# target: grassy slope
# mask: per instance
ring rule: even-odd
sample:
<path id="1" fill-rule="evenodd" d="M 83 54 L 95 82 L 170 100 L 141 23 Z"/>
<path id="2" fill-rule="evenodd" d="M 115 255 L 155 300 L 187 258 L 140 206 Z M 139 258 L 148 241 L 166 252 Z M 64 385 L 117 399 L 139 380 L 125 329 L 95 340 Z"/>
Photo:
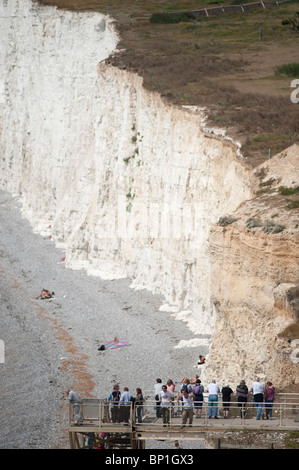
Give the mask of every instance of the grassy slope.
<path id="1" fill-rule="evenodd" d="M 149 89 L 158 91 L 166 99 L 177 105 L 188 104 L 208 107 L 211 126 L 230 128 L 230 133 L 243 143 L 243 153 L 249 165 L 255 166 L 267 159 L 269 147 L 273 154 L 299 141 L 299 106 L 290 102 L 291 78 L 278 76 L 276 71 L 279 66 L 287 63 L 298 62 L 299 33 L 291 29 L 290 25 L 282 25 L 282 20 L 291 16 L 299 9 L 299 0 L 274 7 L 242 13 L 225 14 L 220 16 L 200 19 L 197 23 L 193 22 L 174 24 L 151 24 L 149 18 L 152 13 L 217 6 L 215 0 L 204 0 L 177 2 L 172 1 L 142 0 L 137 1 L 123 0 L 117 2 L 100 0 L 39 0 L 44 4 L 54 4 L 63 8 L 87 9 L 107 13 L 116 18 L 122 39 L 119 48 L 124 50 L 113 58 L 113 64 L 133 71 L 144 77 L 144 86 Z M 263 39 L 258 35 L 262 27 Z"/>

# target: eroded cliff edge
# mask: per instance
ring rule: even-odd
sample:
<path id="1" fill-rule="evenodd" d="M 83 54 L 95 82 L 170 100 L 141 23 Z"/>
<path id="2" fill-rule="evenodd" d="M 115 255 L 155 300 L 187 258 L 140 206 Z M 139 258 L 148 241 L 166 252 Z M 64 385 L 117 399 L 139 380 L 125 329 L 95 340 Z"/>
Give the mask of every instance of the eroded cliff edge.
<path id="1" fill-rule="evenodd" d="M 91 274 L 108 278 L 131 277 L 136 288 L 145 288 L 164 295 L 166 301 L 192 329 L 192 335 L 212 335 L 216 324 L 216 331 L 206 370 L 220 379 L 238 380 L 241 373 L 264 371 L 272 347 L 268 340 L 266 357 L 263 348 L 264 339 L 260 338 L 259 353 L 255 354 L 255 367 L 249 352 L 253 346 L 247 339 L 260 329 L 260 322 L 255 328 L 253 320 L 244 333 L 244 350 L 234 343 L 234 354 L 230 354 L 232 331 L 236 338 L 244 328 L 236 319 L 227 317 L 233 301 L 235 311 L 257 310 L 257 318 L 265 300 L 257 286 L 264 285 L 264 273 L 251 276 L 250 271 L 256 252 L 248 249 L 242 265 L 236 264 L 238 250 L 242 250 L 241 234 L 245 227 L 235 224 L 225 228 L 216 225 L 219 218 L 226 214 L 232 214 L 255 197 L 259 176 L 246 167 L 237 144 L 220 133 L 206 129 L 203 110 L 170 106 L 157 94 L 144 90 L 141 77 L 112 66 L 106 61 L 119 42 L 110 18 L 101 14 L 65 12 L 51 7 L 42 7 L 27 0 L 23 2 L 1 0 L 1 15 L 3 21 L 1 59 L 2 76 L 0 118 L 1 160 L 1 187 L 21 198 L 24 215 L 29 218 L 35 230 L 52 237 L 56 244 L 65 250 L 67 267 L 86 270 Z M 268 297 L 269 323 L 273 334 L 294 320 L 290 311 L 283 308 L 271 312 L 272 292 Z M 266 289 L 276 280 L 279 263 L 267 257 L 261 248 L 262 265 L 271 272 Z M 246 282 L 247 278 L 250 286 L 250 309 L 243 300 L 236 282 Z M 220 370 L 218 362 L 223 356 L 241 367 Z M 261 239 L 277 241 L 282 236 L 293 239 L 293 235 L 267 235 L 263 232 Z M 295 283 L 295 267 L 290 278 L 287 262 L 283 282 Z M 196 354 L 189 349 L 191 362 Z M 285 374 L 283 380 L 290 380 Z"/>
<path id="2" fill-rule="evenodd" d="M 299 262 L 298 211 L 291 208 L 297 198 L 290 199 L 288 195 L 296 193 L 293 188 L 298 187 L 298 171 L 299 147 L 295 145 L 253 170 L 259 178 L 256 197 L 242 204 L 232 216 L 227 224 L 213 226 L 210 233 L 210 239 L 212 282 L 212 293 L 216 310 L 216 327 L 209 359 L 209 374 L 235 381 L 242 378 L 249 382 L 256 374 L 263 380 L 270 380 L 280 387 L 293 383 L 298 383 L 299 291 Z"/>

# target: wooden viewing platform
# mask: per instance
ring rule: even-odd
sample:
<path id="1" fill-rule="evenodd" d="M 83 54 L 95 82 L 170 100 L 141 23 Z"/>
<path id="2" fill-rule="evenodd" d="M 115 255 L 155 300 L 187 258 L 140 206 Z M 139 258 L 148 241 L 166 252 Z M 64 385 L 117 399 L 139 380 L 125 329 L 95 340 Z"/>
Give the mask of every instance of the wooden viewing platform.
<path id="1" fill-rule="evenodd" d="M 293 403 L 286 399 L 274 404 L 272 419 L 256 419 L 256 409 L 254 403 L 250 402 L 247 406 L 247 413 L 245 418 L 240 418 L 240 411 L 236 402 L 231 402 L 229 415 L 228 419 L 223 416 L 223 410 L 221 400 L 218 404 L 218 419 L 208 417 L 208 402 L 204 401 L 201 418 L 193 417 L 192 426 L 188 422 L 182 427 L 182 411 L 181 404 L 175 403 L 171 410 L 170 421 L 168 425 L 163 425 L 162 418 L 156 418 L 156 403 L 147 401 L 143 406 L 142 422 L 138 423 L 134 404 L 129 405 L 130 415 L 128 423 L 111 421 L 111 403 L 102 399 L 83 399 L 80 405 L 69 405 L 69 428 L 70 448 L 75 449 L 84 448 L 84 439 L 91 433 L 96 436 L 105 443 L 105 448 L 112 449 L 121 448 L 144 449 L 147 440 L 205 440 L 206 433 L 237 430 L 274 432 L 281 431 L 299 431 L 299 396 L 293 398 Z M 83 422 L 77 423 L 74 416 L 75 407 L 79 407 Z"/>

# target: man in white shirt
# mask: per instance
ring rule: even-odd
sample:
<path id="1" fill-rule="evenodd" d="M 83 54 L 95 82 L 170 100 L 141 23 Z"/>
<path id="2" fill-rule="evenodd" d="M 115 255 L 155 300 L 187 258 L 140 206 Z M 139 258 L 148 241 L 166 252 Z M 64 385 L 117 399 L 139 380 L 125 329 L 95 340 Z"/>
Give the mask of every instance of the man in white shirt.
<path id="1" fill-rule="evenodd" d="M 169 424 L 170 416 L 170 408 L 172 404 L 173 398 L 172 393 L 167 390 L 167 386 L 163 384 L 162 389 L 162 390 L 159 394 L 159 398 L 161 409 L 161 414 L 163 422 L 163 426 L 165 426 Z"/>
<path id="2" fill-rule="evenodd" d="M 159 394 L 162 390 L 162 380 L 159 378 L 157 378 L 154 387 L 154 391 L 156 403 L 156 417 L 159 418 L 161 417 L 160 404 L 159 398 Z"/>
<path id="3" fill-rule="evenodd" d="M 217 412 L 218 414 L 218 395 L 220 391 L 220 389 L 215 380 L 211 380 L 213 381 L 208 385 L 207 390 L 209 394 L 208 403 L 208 412 L 209 418 L 210 420 L 212 416 L 216 419 L 218 419 Z"/>
<path id="4" fill-rule="evenodd" d="M 263 397 L 263 386 L 260 382 L 260 378 L 256 378 L 256 380 L 252 383 L 251 388 L 251 392 L 252 390 L 255 405 L 257 409 L 257 413 L 256 418 L 259 421 L 262 415 Z"/>

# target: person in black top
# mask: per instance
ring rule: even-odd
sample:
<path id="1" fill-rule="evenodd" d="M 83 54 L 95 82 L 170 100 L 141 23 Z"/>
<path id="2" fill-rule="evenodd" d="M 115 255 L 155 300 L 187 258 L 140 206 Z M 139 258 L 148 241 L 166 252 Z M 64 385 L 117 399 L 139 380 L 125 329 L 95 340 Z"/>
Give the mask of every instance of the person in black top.
<path id="1" fill-rule="evenodd" d="M 119 422 L 119 410 L 118 405 L 120 397 L 121 394 L 119 389 L 119 385 L 118 384 L 113 387 L 113 391 L 109 394 L 108 399 L 108 401 L 111 401 L 111 419 L 113 423 Z"/>
<path id="2" fill-rule="evenodd" d="M 227 418 L 229 413 L 230 402 L 231 400 L 231 396 L 233 393 L 233 391 L 227 383 L 222 389 L 221 394 L 222 392 L 223 410 L 223 414 L 224 418 Z"/>

